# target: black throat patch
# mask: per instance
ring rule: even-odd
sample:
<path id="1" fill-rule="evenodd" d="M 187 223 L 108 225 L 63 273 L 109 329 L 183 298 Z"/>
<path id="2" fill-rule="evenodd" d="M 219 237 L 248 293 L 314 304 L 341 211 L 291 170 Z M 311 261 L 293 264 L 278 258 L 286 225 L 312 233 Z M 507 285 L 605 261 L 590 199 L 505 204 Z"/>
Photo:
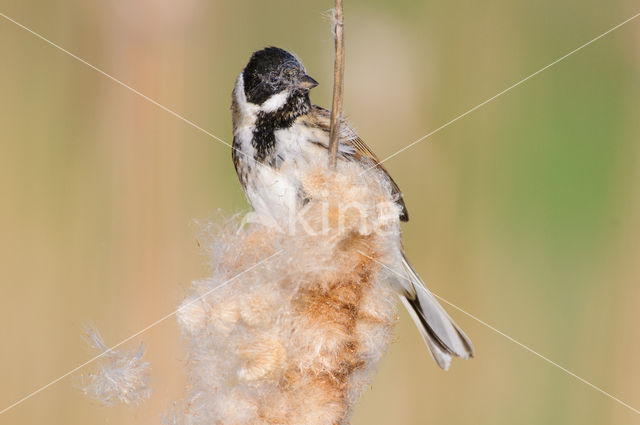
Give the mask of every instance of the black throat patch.
<path id="1" fill-rule="evenodd" d="M 276 166 L 276 160 L 274 153 L 276 143 L 274 131 L 291 127 L 296 119 L 300 116 L 309 112 L 311 108 L 311 104 L 309 98 L 308 93 L 294 93 L 284 105 L 278 110 L 271 112 L 259 112 L 257 116 L 253 133 L 252 145 L 256 151 L 254 160 L 274 166 Z"/>

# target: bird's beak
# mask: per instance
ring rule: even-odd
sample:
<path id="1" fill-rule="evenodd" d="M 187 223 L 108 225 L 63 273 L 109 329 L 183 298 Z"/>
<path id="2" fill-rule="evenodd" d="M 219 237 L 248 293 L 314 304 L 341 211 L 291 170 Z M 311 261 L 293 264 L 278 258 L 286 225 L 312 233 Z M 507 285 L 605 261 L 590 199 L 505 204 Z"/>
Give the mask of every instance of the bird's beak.
<path id="1" fill-rule="evenodd" d="M 309 90 L 317 86 L 319 83 L 314 79 L 308 75 L 305 74 L 305 75 L 300 78 L 299 81 L 299 85 L 301 88 Z"/>

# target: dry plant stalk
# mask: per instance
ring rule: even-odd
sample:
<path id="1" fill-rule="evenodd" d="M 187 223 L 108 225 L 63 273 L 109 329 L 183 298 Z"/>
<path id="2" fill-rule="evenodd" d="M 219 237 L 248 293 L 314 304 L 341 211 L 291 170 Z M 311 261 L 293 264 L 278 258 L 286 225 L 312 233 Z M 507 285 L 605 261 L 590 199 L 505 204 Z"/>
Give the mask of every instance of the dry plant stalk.
<path id="1" fill-rule="evenodd" d="M 396 297 L 389 283 L 396 278 L 372 259 L 398 267 L 398 209 L 389 199 L 387 183 L 369 172 L 360 177 L 361 167 L 340 162 L 337 173 L 326 173 L 326 162 L 321 159 L 301 181 L 311 200 L 297 225 L 283 233 L 255 222 L 240 227 L 234 219 L 214 233 L 210 226 L 205 233 L 213 236 L 209 250 L 213 275 L 207 279 L 195 282 L 178 315 L 179 325 L 189 348 L 187 363 L 190 382 L 185 403 L 170 422 L 188 425 L 205 424 L 232 425 L 248 424 L 309 425 L 331 425 L 348 423 L 351 410 L 391 339 L 392 327 L 396 320 Z M 275 252 L 280 254 L 196 302 L 192 301 Z"/>
<path id="2" fill-rule="evenodd" d="M 344 87 L 343 78 L 344 80 L 344 30 L 343 9 L 342 0 L 335 0 L 334 17 L 335 56 L 334 67 L 334 80 L 332 106 L 331 112 L 330 125 L 329 162 L 329 166 L 332 170 L 336 168 L 338 145 L 338 136 L 340 132 L 339 126 L 342 114 L 343 95 Z"/>

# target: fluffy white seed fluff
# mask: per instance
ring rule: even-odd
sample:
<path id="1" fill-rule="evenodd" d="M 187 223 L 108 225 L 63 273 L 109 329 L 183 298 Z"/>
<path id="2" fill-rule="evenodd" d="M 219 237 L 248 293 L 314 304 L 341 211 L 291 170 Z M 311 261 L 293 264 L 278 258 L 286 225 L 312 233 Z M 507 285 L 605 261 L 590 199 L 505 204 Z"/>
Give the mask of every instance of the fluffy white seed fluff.
<path id="1" fill-rule="evenodd" d="M 137 350 L 128 351 L 120 350 L 112 350 L 101 357 L 97 372 L 82 378 L 82 392 L 105 405 L 111 406 L 118 403 L 133 404 L 138 404 L 148 399 L 151 394 L 151 388 L 149 382 L 150 363 L 142 361 L 145 351 L 142 343 Z M 85 334 L 86 342 L 101 353 L 109 350 L 102 338 L 96 330 L 87 328 Z"/>
<path id="2" fill-rule="evenodd" d="M 391 340 L 392 327 L 396 319 L 396 300 L 392 286 L 394 277 L 369 257 L 398 268 L 399 236 L 398 211 L 389 198 L 389 186 L 373 172 L 361 174 L 361 167 L 342 163 L 334 174 L 327 171 L 325 157 L 321 162 L 302 177 L 303 189 L 311 200 L 294 225 L 278 228 L 262 225 L 259 218 L 241 226 L 237 220 L 228 223 L 215 234 L 211 234 L 209 247 L 212 275 L 193 284 L 178 313 L 178 320 L 188 351 L 187 365 L 190 383 L 182 407 L 173 411 L 169 423 L 237 425 L 242 424 L 327 425 L 347 423 L 353 404 L 368 384 L 371 374 Z M 249 271 L 244 271 L 275 253 L 279 254 Z"/>

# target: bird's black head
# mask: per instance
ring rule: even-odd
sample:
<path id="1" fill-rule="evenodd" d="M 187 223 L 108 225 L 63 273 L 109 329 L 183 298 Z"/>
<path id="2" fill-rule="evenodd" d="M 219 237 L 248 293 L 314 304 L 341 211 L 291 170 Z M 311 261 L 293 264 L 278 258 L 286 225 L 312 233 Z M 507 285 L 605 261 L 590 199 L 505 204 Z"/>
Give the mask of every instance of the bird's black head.
<path id="1" fill-rule="evenodd" d="M 304 67 L 294 55 L 282 49 L 275 47 L 268 47 L 253 54 L 243 72 L 244 88 L 246 98 L 249 102 L 260 105 L 275 95 L 288 91 L 288 97 L 294 100 L 308 99 L 308 91 L 319 84 L 314 79 L 307 75 Z"/>

